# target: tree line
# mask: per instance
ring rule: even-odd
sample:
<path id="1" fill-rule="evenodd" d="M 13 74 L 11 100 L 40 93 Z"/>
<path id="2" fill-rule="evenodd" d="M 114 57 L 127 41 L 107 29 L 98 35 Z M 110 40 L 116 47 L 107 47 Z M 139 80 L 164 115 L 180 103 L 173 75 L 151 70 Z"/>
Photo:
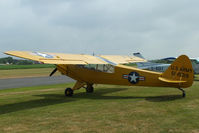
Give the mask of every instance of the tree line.
<path id="1" fill-rule="evenodd" d="M 4 58 L 0 58 L 0 64 L 8 64 L 21 65 L 25 65 L 38 64 L 38 62 L 28 60 L 16 59 L 15 59 L 11 57 L 6 57 Z"/>

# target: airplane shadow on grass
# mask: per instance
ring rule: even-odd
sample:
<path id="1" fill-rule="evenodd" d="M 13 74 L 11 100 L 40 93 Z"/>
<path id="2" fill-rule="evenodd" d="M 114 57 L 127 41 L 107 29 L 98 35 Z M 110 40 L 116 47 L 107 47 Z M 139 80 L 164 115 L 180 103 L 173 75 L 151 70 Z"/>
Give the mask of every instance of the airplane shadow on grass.
<path id="1" fill-rule="evenodd" d="M 42 107 L 53 105 L 70 102 L 76 101 L 82 99 L 106 100 L 121 99 L 119 100 L 126 99 L 144 99 L 148 101 L 155 102 L 173 101 L 174 100 L 180 99 L 183 97 L 180 95 L 173 95 L 155 96 L 105 96 L 105 94 L 112 93 L 116 92 L 121 91 L 127 90 L 127 88 L 108 88 L 104 89 L 100 89 L 91 94 L 87 94 L 83 92 L 75 94 L 74 95 L 73 97 L 65 97 L 64 94 L 45 94 L 35 95 L 33 96 L 40 97 L 42 98 L 40 99 L 27 101 L 16 103 L 1 105 L 0 106 L 0 115 L 14 112 L 19 111 L 25 110 Z"/>

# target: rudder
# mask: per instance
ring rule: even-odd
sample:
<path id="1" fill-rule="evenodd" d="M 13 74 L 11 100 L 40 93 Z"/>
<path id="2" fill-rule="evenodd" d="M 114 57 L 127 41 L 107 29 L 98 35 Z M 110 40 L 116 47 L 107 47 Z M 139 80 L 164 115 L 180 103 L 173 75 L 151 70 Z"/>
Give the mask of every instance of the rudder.
<path id="1" fill-rule="evenodd" d="M 192 66 L 192 64 L 189 58 L 185 55 L 182 55 L 178 57 L 159 78 L 159 80 L 163 81 L 164 82 L 176 84 L 176 87 L 181 88 L 185 88 L 190 87 L 193 83 L 194 72 Z"/>

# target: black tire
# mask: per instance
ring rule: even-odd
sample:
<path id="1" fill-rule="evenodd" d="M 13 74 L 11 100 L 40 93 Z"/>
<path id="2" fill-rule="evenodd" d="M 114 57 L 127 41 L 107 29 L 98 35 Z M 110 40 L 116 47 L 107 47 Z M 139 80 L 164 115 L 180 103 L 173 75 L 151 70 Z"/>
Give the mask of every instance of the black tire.
<path id="1" fill-rule="evenodd" d="M 73 96 L 73 90 L 70 88 L 66 88 L 65 91 L 65 96 Z"/>
<path id="2" fill-rule="evenodd" d="M 186 97 L 186 93 L 184 91 L 182 95 L 183 97 L 184 99 Z"/>
<path id="3" fill-rule="evenodd" d="M 86 91 L 88 93 L 93 93 L 94 91 L 94 90 L 93 86 L 87 86 Z"/>

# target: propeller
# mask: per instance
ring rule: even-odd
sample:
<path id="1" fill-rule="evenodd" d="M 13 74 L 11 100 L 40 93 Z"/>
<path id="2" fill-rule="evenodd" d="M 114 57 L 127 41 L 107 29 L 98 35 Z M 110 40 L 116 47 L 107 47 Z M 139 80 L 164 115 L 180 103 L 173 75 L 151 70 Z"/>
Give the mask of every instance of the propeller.
<path id="1" fill-rule="evenodd" d="M 57 70 L 57 68 L 55 68 L 51 73 L 49 76 L 51 77 Z"/>

